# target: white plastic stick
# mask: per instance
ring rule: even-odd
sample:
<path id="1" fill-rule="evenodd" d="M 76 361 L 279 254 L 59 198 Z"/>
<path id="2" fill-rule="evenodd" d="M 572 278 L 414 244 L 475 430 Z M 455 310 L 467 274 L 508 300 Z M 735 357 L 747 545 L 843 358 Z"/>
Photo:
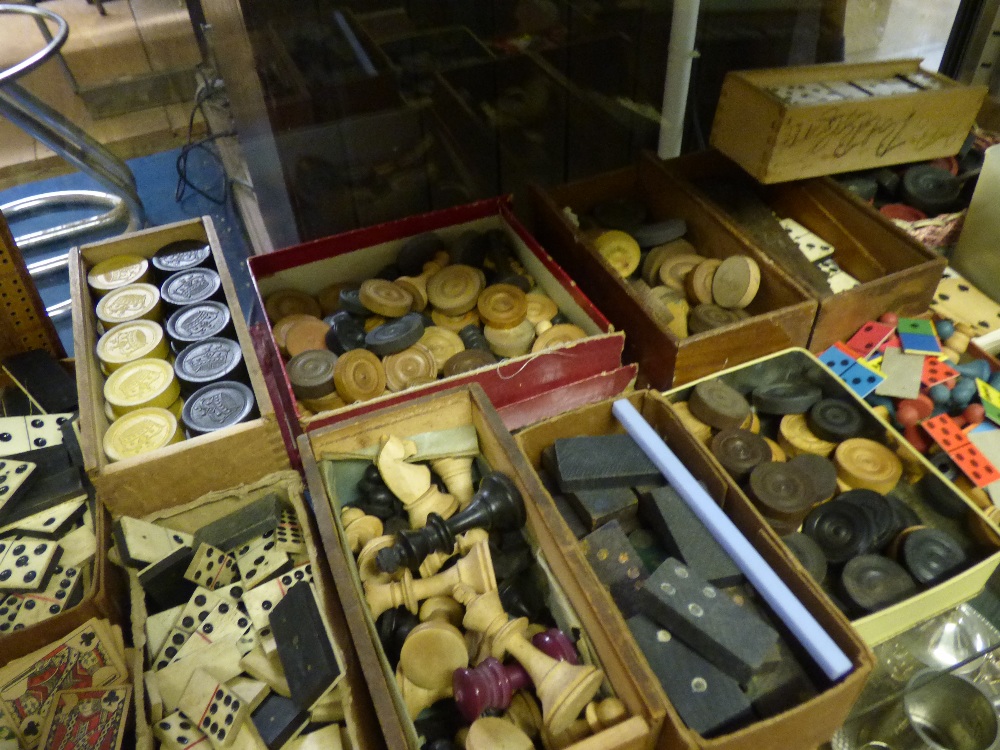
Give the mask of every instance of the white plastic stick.
<path id="1" fill-rule="evenodd" d="M 619 400 L 611 407 L 615 416 L 691 509 L 798 641 L 812 657 L 831 681 L 839 680 L 854 669 L 848 657 L 696 480 L 690 472 L 628 400 Z"/>

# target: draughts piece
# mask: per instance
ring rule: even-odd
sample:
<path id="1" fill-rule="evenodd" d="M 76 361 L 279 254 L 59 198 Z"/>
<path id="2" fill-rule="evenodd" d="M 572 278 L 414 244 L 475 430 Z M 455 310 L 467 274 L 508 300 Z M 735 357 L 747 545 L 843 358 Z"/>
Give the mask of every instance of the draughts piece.
<path id="1" fill-rule="evenodd" d="M 924 362 L 921 383 L 923 387 L 928 388 L 938 384 L 949 382 L 958 378 L 961 374 L 945 361 L 940 360 L 930 356 L 926 356 Z"/>
<path id="2" fill-rule="evenodd" d="M 57 559 L 61 551 L 57 543 L 50 540 L 28 537 L 15 537 L 10 543 L 0 563 L 0 590 L 8 590 L 37 591 L 45 585 Z"/>
<path id="3" fill-rule="evenodd" d="M 10 417 L 0 418 L 0 457 L 26 452 L 32 449 L 28 436 L 27 425 L 24 417 Z"/>
<path id="4" fill-rule="evenodd" d="M 857 358 L 857 354 L 850 350 L 845 345 L 836 343 L 819 355 L 820 361 L 836 374 L 841 375 L 856 363 Z"/>
<path id="5" fill-rule="evenodd" d="M 305 544 L 301 527 L 293 511 L 283 509 L 280 522 L 276 532 L 275 539 L 277 548 L 289 553 L 305 552 Z"/>
<path id="6" fill-rule="evenodd" d="M 996 424 L 1000 424 L 1000 392 L 981 379 L 977 379 L 976 383 L 978 391 L 985 413 L 986 417 Z"/>
<path id="7" fill-rule="evenodd" d="M 179 711 L 177 711 L 153 725 L 153 733 L 164 750 L 201 750 L 207 743 L 207 737 L 189 718 Z"/>
<path id="8" fill-rule="evenodd" d="M 207 544 L 202 543 L 198 548 L 190 564 L 184 574 L 184 578 L 196 584 L 212 590 L 225 586 L 233 582 L 238 574 L 236 561 L 233 557 L 222 551 Z"/>
<path id="9" fill-rule="evenodd" d="M 193 546 L 193 539 L 191 535 L 135 518 L 124 516 L 113 525 L 113 533 L 117 549 L 123 563 L 131 567 L 141 568 L 159 561 L 179 548 Z"/>
<path id="10" fill-rule="evenodd" d="M 247 591 L 287 569 L 291 564 L 288 553 L 278 548 L 272 531 L 241 547 L 235 552 L 236 564 L 239 569 L 241 582 Z"/>
<path id="11" fill-rule="evenodd" d="M 34 449 L 61 445 L 63 441 L 62 425 L 70 420 L 73 415 L 68 413 L 60 414 L 34 415 L 25 417 L 29 445 Z"/>
<path id="12" fill-rule="evenodd" d="M 979 488 L 983 488 L 1000 479 L 1000 473 L 990 460 L 985 457 L 978 447 L 970 442 L 950 452 L 950 456 L 955 463 L 970 480 Z"/>
<path id="13" fill-rule="evenodd" d="M 74 522 L 83 512 L 87 498 L 85 495 L 59 504 L 52 508 L 26 517 L 0 529 L 0 533 L 15 529 L 22 533 L 52 539 L 62 536 L 70 524 Z"/>
<path id="14" fill-rule="evenodd" d="M 823 239 L 810 231 L 806 230 L 806 232 L 794 240 L 805 257 L 811 262 L 815 263 L 835 254 L 835 248 Z"/>
<path id="15" fill-rule="evenodd" d="M 859 328 L 857 332 L 846 342 L 846 346 L 855 351 L 862 357 L 867 357 L 877 350 L 895 331 L 893 326 L 874 321 L 870 321 Z"/>
<path id="16" fill-rule="evenodd" d="M 853 85 L 863 90 L 876 97 L 910 94 L 920 91 L 919 87 L 900 77 L 893 77 L 882 79 L 858 79 L 850 81 Z"/>
<path id="17" fill-rule="evenodd" d="M 919 424 L 945 452 L 951 454 L 957 449 L 969 443 L 969 439 L 952 417 L 946 414 L 941 414 L 923 421 Z"/>
<path id="18" fill-rule="evenodd" d="M 35 464 L 29 462 L 15 461 L 8 459 L 0 459 L 0 512 L 10 509 L 20 498 L 24 497 L 36 478 L 35 473 Z"/>
<path id="19" fill-rule="evenodd" d="M 292 587 L 273 609 L 270 621 L 279 656 L 293 700 L 302 708 L 310 708 L 337 683 L 343 672 L 331 645 L 331 640 L 319 609 L 313 588 L 309 583 Z"/>
<path id="20" fill-rule="evenodd" d="M 885 379 L 875 388 L 875 394 L 894 398 L 909 399 L 915 398 L 919 394 L 924 367 L 925 356 L 904 353 L 898 349 L 890 349 L 884 353 L 880 366 Z"/>
<path id="21" fill-rule="evenodd" d="M 857 361 L 850 368 L 841 375 L 841 377 L 847 386 L 860 397 L 864 398 L 877 388 L 884 380 L 883 376 L 861 361 Z"/>
<path id="22" fill-rule="evenodd" d="M 182 712 L 191 718 L 198 728 L 206 734 L 213 747 L 220 748 L 229 746 L 234 740 L 249 712 L 242 700 L 205 670 L 198 670 L 192 675 L 178 706 Z"/>
<path id="23" fill-rule="evenodd" d="M 254 588 L 244 593 L 242 600 L 248 614 L 259 636 L 265 637 L 271 633 L 269 619 L 274 607 L 286 594 L 291 587 L 300 582 L 312 582 L 311 564 L 305 564 Z"/>

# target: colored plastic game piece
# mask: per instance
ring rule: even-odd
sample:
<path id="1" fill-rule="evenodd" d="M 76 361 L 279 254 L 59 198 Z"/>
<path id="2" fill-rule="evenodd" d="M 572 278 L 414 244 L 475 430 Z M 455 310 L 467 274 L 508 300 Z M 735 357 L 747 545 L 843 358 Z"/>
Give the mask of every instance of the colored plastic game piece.
<path id="1" fill-rule="evenodd" d="M 862 356 L 866 357 L 877 351 L 881 345 L 895 332 L 892 326 L 874 321 L 870 321 L 865 324 L 846 342 L 847 346 Z"/>

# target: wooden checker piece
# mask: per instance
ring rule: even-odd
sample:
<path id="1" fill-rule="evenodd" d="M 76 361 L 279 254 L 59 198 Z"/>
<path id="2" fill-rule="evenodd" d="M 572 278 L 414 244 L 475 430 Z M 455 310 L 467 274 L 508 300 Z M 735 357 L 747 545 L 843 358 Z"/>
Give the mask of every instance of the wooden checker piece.
<path id="1" fill-rule="evenodd" d="M 874 547 L 877 532 L 870 517 L 853 504 L 835 499 L 818 506 L 811 511 L 803 523 L 802 531 L 818 543 L 829 563 L 839 564 L 859 555 L 871 552 Z"/>
<path id="2" fill-rule="evenodd" d="M 645 582 L 640 593 L 643 613 L 666 628 L 716 667 L 740 682 L 746 682 L 763 663 L 768 653 L 778 641 L 778 633 L 749 609 L 738 605 L 727 595 L 709 583 L 692 568 L 673 558 L 668 558 Z"/>
<path id="3" fill-rule="evenodd" d="M 274 291 L 265 300 L 265 311 L 273 324 L 289 315 L 302 314 L 320 318 L 323 313 L 319 304 L 312 296 L 298 290 L 290 289 Z"/>
<path id="4" fill-rule="evenodd" d="M 765 462 L 757 465 L 750 473 L 749 481 L 750 496 L 756 506 L 769 521 L 785 522 L 793 527 L 797 526 L 816 501 L 815 489 L 803 469 L 790 463 Z"/>
<path id="5" fill-rule="evenodd" d="M 815 492 L 814 497 L 814 503 L 826 502 L 838 492 L 838 480 L 836 467 L 832 461 L 825 457 L 808 453 L 802 453 L 791 458 L 788 463 L 804 473 L 808 478 Z"/>
<path id="6" fill-rule="evenodd" d="M 808 453 L 823 456 L 829 456 L 837 447 L 835 443 L 821 439 L 812 433 L 807 424 L 805 414 L 790 414 L 782 417 L 779 427 L 779 444 L 790 458 L 803 453 Z"/>
<path id="7" fill-rule="evenodd" d="M 339 297 L 340 306 L 341 310 L 363 318 L 371 315 L 371 311 L 361 302 L 360 293 L 360 286 L 345 288 L 341 290 Z"/>
<path id="8" fill-rule="evenodd" d="M 475 308 L 461 315 L 454 316 L 448 315 L 436 309 L 431 311 L 431 320 L 434 325 L 458 332 L 470 325 L 479 327 L 481 323 L 478 311 Z"/>
<path id="9" fill-rule="evenodd" d="M 410 311 L 414 302 L 414 296 L 403 287 L 392 282 L 382 279 L 374 278 L 363 281 L 359 290 L 359 299 L 366 308 L 376 314 L 389 318 L 398 318 Z"/>
<path id="10" fill-rule="evenodd" d="M 437 326 L 427 326 L 417 345 L 425 347 L 433 356 L 436 374 L 441 372 L 449 358 L 460 352 L 465 350 L 466 346 L 459 334 L 448 329 Z"/>
<path id="11" fill-rule="evenodd" d="M 287 344 L 287 336 L 290 329 L 297 323 L 304 320 L 313 320 L 320 321 L 318 317 L 302 313 L 297 313 L 283 317 L 273 324 L 272 331 L 276 343 L 283 356 L 288 357 Z"/>
<path id="12" fill-rule="evenodd" d="M 904 600 L 918 593 L 916 583 L 904 567 L 884 556 L 875 554 L 864 554 L 853 558 L 847 562 L 841 574 L 841 588 L 847 602 L 855 611 L 866 614 L 880 610 Z"/>
<path id="13" fill-rule="evenodd" d="M 435 273 L 427 282 L 427 295 L 429 303 L 437 310 L 448 316 L 461 316 L 475 308 L 484 284 L 482 274 L 478 269 L 462 264 L 452 264 Z"/>
<path id="14" fill-rule="evenodd" d="M 821 439 L 833 442 L 839 442 L 859 436 L 865 427 L 860 411 L 852 404 L 844 400 L 833 398 L 827 398 L 816 402 L 809 410 L 807 418 L 807 423 L 812 433 Z"/>
<path id="15" fill-rule="evenodd" d="M 899 458 L 892 450 L 877 442 L 866 438 L 853 438 L 839 443 L 834 453 L 834 459 L 840 480 L 850 487 L 871 489 L 882 494 L 887 494 L 893 490 L 902 476 L 902 464 Z"/>
<path id="16" fill-rule="evenodd" d="M 364 348 L 366 333 L 362 323 L 353 315 L 345 311 L 340 311 L 324 319 L 330 327 L 325 338 L 325 347 L 338 355 L 352 350 Z"/>
<path id="17" fill-rule="evenodd" d="M 335 389 L 333 378 L 334 369 L 337 359 L 337 355 L 325 348 L 321 350 L 310 350 L 302 352 L 291 359 L 285 367 L 296 398 L 301 399 L 317 399 L 332 393 Z"/>
<path id="18" fill-rule="evenodd" d="M 902 559 L 907 569 L 916 581 L 923 585 L 934 585 L 954 575 L 968 563 L 968 556 L 956 540 L 944 531 L 928 527 L 917 529 L 907 535 L 902 545 Z"/>
<path id="19" fill-rule="evenodd" d="M 548 296 L 542 293 L 536 292 L 530 292 L 526 295 L 527 309 L 526 317 L 529 321 L 536 325 L 541 322 L 550 321 L 559 313 L 558 305 Z"/>
<path id="20" fill-rule="evenodd" d="M 671 408 L 674 412 L 686 430 L 702 443 L 707 445 L 712 436 L 712 428 L 707 424 L 703 422 L 692 414 L 687 401 L 682 401 L 671 404 Z"/>
<path id="21" fill-rule="evenodd" d="M 340 310 L 340 294 L 344 289 L 355 288 L 358 286 L 356 282 L 347 281 L 345 282 L 335 282 L 325 287 L 317 293 L 316 299 L 321 308 L 322 316 L 328 316 Z"/>
<path id="22" fill-rule="evenodd" d="M 791 381 L 765 385 L 754 389 L 752 396 L 753 404 L 757 411 L 776 415 L 799 414 L 805 413 L 818 401 L 823 397 L 822 391 L 818 386 L 802 381 Z"/>
<path id="23" fill-rule="evenodd" d="M 477 308 L 480 316 L 486 325 L 498 329 L 507 329 L 516 327 L 526 320 L 527 310 L 527 302 L 525 293 L 515 286 L 508 284 L 493 284 L 482 291 L 477 302 Z"/>
<path id="24" fill-rule="evenodd" d="M 688 405 L 691 412 L 696 418 L 716 429 L 739 428 L 750 414 L 750 405 L 742 394 L 720 380 L 714 379 L 700 382 L 694 386 L 688 399 Z"/>
<path id="25" fill-rule="evenodd" d="M 355 349 L 341 355 L 336 362 L 334 370 L 334 381 L 337 393 L 348 404 L 373 399 L 383 394 L 386 387 L 386 375 L 382 363 L 376 355 L 364 349 Z"/>
<path id="26" fill-rule="evenodd" d="M 852 489 L 842 493 L 837 497 L 837 501 L 852 504 L 868 517 L 874 532 L 873 549 L 882 549 L 892 540 L 901 529 L 892 505 L 880 493 L 866 489 Z"/>
<path id="27" fill-rule="evenodd" d="M 445 364 L 443 370 L 444 377 L 450 377 L 497 364 L 498 360 L 491 352 L 478 349 L 467 349 L 450 357 Z"/>
<path id="28" fill-rule="evenodd" d="M 781 540 L 792 553 L 806 571 L 816 582 L 821 584 L 825 581 L 827 573 L 827 560 L 821 548 L 812 538 L 800 532 L 793 532 L 781 537 Z"/>
<path id="29" fill-rule="evenodd" d="M 736 311 L 724 308 L 712 303 L 697 304 L 690 312 L 688 323 L 689 334 L 692 335 L 719 328 L 739 322 L 744 319 Z"/>
<path id="30" fill-rule="evenodd" d="M 495 328 L 489 325 L 484 326 L 483 333 L 493 352 L 500 357 L 511 358 L 527 354 L 531 349 L 536 337 L 534 326 L 525 319 L 519 324 L 511 328 Z"/>
<path id="31" fill-rule="evenodd" d="M 583 329 L 573 324 L 566 323 L 553 326 L 542 333 L 536 338 L 531 348 L 531 352 L 538 352 L 557 347 L 585 338 L 587 335 Z"/>
<path id="32" fill-rule="evenodd" d="M 424 333 L 424 323 L 421 315 L 414 313 L 408 313 L 407 315 L 379 326 L 368 332 L 365 337 L 366 347 L 375 355 L 383 357 L 400 352 L 416 343 Z"/>
<path id="33" fill-rule="evenodd" d="M 631 235 L 619 230 L 609 230 L 597 236 L 593 241 L 594 248 L 622 278 L 627 278 L 635 272 L 639 265 L 641 258 L 641 250 L 639 245 Z"/>
<path id="34" fill-rule="evenodd" d="M 692 304 L 705 304 L 712 303 L 714 299 L 712 289 L 712 283 L 716 272 L 723 261 L 711 257 L 699 263 L 685 278 L 685 291 Z"/>
<path id="35" fill-rule="evenodd" d="M 680 238 L 687 232 L 687 225 L 685 220 L 680 218 L 670 218 L 661 221 L 645 224 L 629 231 L 641 248 L 649 248 L 661 245 Z"/>
<path id="36" fill-rule="evenodd" d="M 659 266 L 659 279 L 661 283 L 679 292 L 684 293 L 684 283 L 687 275 L 707 258 L 697 254 L 678 254 L 665 257 Z"/>
<path id="37" fill-rule="evenodd" d="M 763 438 L 747 430 L 731 428 L 719 431 L 711 441 L 710 448 L 713 454 L 727 472 L 738 482 L 742 482 L 757 465 L 771 460 L 771 450 Z"/>
<path id="38" fill-rule="evenodd" d="M 672 241 L 658 245 L 650 249 L 642 263 L 641 275 L 643 280 L 651 287 L 661 283 L 659 272 L 660 267 L 666 258 L 678 255 L 698 255 L 697 249 L 688 241 L 681 237 Z"/>
<path id="39" fill-rule="evenodd" d="M 760 285 L 760 269 L 757 263 L 751 257 L 740 255 L 735 255 L 727 258 L 723 261 L 714 274 L 712 282 L 712 293 L 715 303 L 724 308 L 745 308 L 752 302 L 756 295 Z"/>
<path id="40" fill-rule="evenodd" d="M 437 375 L 438 366 L 434 355 L 429 349 L 418 342 L 400 352 L 387 356 L 383 360 L 387 388 L 394 392 L 400 392 L 416 385 L 426 384 L 435 380 Z"/>
<path id="41" fill-rule="evenodd" d="M 330 327 L 327 323 L 317 318 L 305 317 L 297 320 L 289 326 L 285 335 L 285 349 L 289 357 L 293 357 L 305 351 L 314 350 L 327 350 L 326 337 Z"/>
<path id="42" fill-rule="evenodd" d="M 461 329 L 458 333 L 458 335 L 466 349 L 480 349 L 486 351 L 491 351 L 489 344 L 485 337 L 481 328 L 477 325 L 470 324 Z"/>

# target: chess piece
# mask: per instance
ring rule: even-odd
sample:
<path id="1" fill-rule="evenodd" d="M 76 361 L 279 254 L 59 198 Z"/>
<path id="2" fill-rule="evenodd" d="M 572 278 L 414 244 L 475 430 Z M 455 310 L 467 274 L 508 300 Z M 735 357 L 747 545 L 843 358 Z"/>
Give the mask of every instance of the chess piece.
<path id="1" fill-rule="evenodd" d="M 603 679 L 603 672 L 590 665 L 576 665 L 554 659 L 536 648 L 524 637 L 529 624 L 526 618 L 510 620 L 500 604 L 499 596 L 493 591 L 477 595 L 465 586 L 455 586 L 454 593 L 456 600 L 466 605 L 466 615 L 462 622 L 469 628 L 478 630 L 486 635 L 492 657 L 499 660 L 509 654 L 522 665 L 536 687 L 536 694 L 541 702 L 545 728 L 551 733 L 558 734 L 566 729 L 595 695 Z"/>
<path id="2" fill-rule="evenodd" d="M 390 664 L 394 669 L 398 663 L 401 651 L 406 638 L 415 627 L 420 624 L 416 615 L 401 607 L 388 610 L 376 619 L 376 629 L 379 640 Z"/>
<path id="3" fill-rule="evenodd" d="M 399 668 L 408 679 L 419 688 L 437 690 L 443 685 L 451 683 L 453 673 L 457 670 L 465 669 L 470 662 L 464 636 L 459 630 L 444 619 L 432 619 L 415 627 L 405 639 L 400 654 Z"/>
<path id="4" fill-rule="evenodd" d="M 543 726 L 542 714 L 538 703 L 530 693 L 524 690 L 515 692 L 507 709 L 502 718 L 512 722 L 527 735 L 533 739 L 538 737 Z"/>
<path id="5" fill-rule="evenodd" d="M 425 600 L 420 607 L 418 615 L 421 622 L 438 621 L 446 622 L 457 628 L 461 624 L 464 614 L 464 608 L 451 596 L 432 596 Z"/>
<path id="6" fill-rule="evenodd" d="M 398 688 L 409 716 L 414 719 L 436 702 L 451 696 L 452 688 L 450 684 L 441 685 L 431 689 L 420 687 L 407 678 L 400 664 L 396 670 L 396 679 Z"/>
<path id="7" fill-rule="evenodd" d="M 429 461 L 430 467 L 444 482 L 448 492 L 458 500 L 460 511 L 464 510 L 472 500 L 474 493 L 472 474 L 473 457 L 445 457 Z"/>
<path id="8" fill-rule="evenodd" d="M 426 309 L 428 302 L 427 284 L 429 279 L 444 267 L 436 259 L 425 263 L 420 276 L 403 276 L 396 279 L 394 283 L 410 293 L 413 299 L 412 311 L 421 312 Z"/>
<path id="9" fill-rule="evenodd" d="M 458 502 L 452 495 L 441 492 L 431 481 L 431 470 L 425 465 L 408 463 L 406 459 L 414 455 L 416 449 L 412 442 L 402 440 L 395 436 L 391 436 L 385 439 L 376 459 L 376 464 L 386 485 L 401 502 L 409 515 L 411 527 L 418 528 L 423 527 L 430 513 L 436 513 L 443 518 L 447 518 L 454 514 L 458 507 Z"/>
<path id="10" fill-rule="evenodd" d="M 479 490 L 466 509 L 447 520 L 436 513 L 430 513 L 423 528 L 413 531 L 404 531 L 397 535 L 396 544 L 379 552 L 377 562 L 385 572 L 394 572 L 402 565 L 414 571 L 429 553 L 436 551 L 446 552 L 455 548 L 456 535 L 474 528 L 480 528 L 489 531 L 503 531 L 516 530 L 524 525 L 526 518 L 523 499 L 513 480 L 499 472 L 491 472 L 482 480 Z"/>
<path id="11" fill-rule="evenodd" d="M 398 576 L 386 573 L 379 568 L 376 561 L 376 555 L 378 551 L 394 544 L 396 538 L 392 535 L 382 535 L 369 540 L 361 549 L 357 557 L 357 565 L 361 582 L 388 583 Z"/>
<path id="12" fill-rule="evenodd" d="M 469 553 L 447 570 L 429 578 L 415 579 L 409 570 L 404 571 L 401 581 L 389 583 L 365 584 L 365 595 L 374 619 L 390 608 L 402 605 L 415 614 L 419 611 L 419 602 L 432 596 L 449 593 L 458 584 L 467 584 L 477 595 L 497 588 L 487 542 L 479 542 L 473 546 Z"/>
<path id="13" fill-rule="evenodd" d="M 430 577 L 440 571 L 448 559 L 456 555 L 466 555 L 475 543 L 489 540 L 489 532 L 484 529 L 470 529 L 469 531 L 456 537 L 456 543 L 451 553 L 435 552 L 427 556 L 419 566 L 419 572 L 422 578 Z M 393 535 L 390 544 L 385 546 L 392 546 L 396 539 Z M 372 562 L 377 566 L 377 559 Z"/>
<path id="14" fill-rule="evenodd" d="M 507 665 L 502 664 L 495 658 L 489 657 L 474 668 L 464 668 L 456 669 L 453 674 L 453 696 L 460 711 L 467 721 L 472 722 L 486 711 L 492 709 L 503 710 L 508 708 L 515 692 L 531 686 L 530 677 L 521 665 L 515 662 Z"/>
<path id="15" fill-rule="evenodd" d="M 557 628 L 550 628 L 531 636 L 531 643 L 542 652 L 553 658 L 565 661 L 575 665 L 579 663 L 579 657 L 571 641 L 567 635 Z"/>
<path id="16" fill-rule="evenodd" d="M 465 750 L 496 750 L 500 747 L 504 750 L 534 750 L 534 745 L 531 739 L 514 724 L 498 717 L 482 717 L 473 722 L 466 737 Z"/>
<path id="17" fill-rule="evenodd" d="M 617 698 L 611 697 L 603 700 L 589 703 L 584 710 L 584 717 L 573 722 L 564 732 L 557 734 L 543 732 L 543 743 L 547 750 L 562 750 L 584 739 L 619 723 L 627 717 L 627 711 L 623 703 Z"/>
<path id="18" fill-rule="evenodd" d="M 342 510 L 341 519 L 344 530 L 347 545 L 352 554 L 356 554 L 369 542 L 383 534 L 383 523 L 379 518 L 367 514 L 359 508 L 348 506 Z"/>

